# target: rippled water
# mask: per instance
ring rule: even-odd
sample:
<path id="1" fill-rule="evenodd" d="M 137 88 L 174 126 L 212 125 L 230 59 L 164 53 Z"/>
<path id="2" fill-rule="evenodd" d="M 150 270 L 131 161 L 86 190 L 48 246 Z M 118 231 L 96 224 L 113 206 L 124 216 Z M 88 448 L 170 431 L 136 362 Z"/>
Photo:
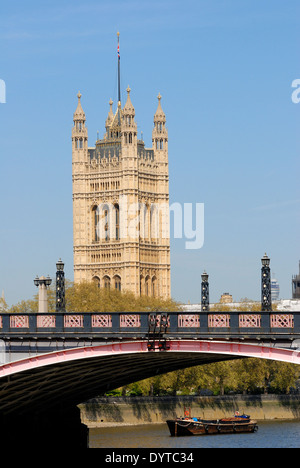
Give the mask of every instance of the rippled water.
<path id="1" fill-rule="evenodd" d="M 168 448 L 172 449 L 179 448 L 280 448 L 300 448 L 300 421 L 258 421 L 259 431 L 252 434 L 226 434 L 205 436 L 179 437 L 171 437 L 168 428 L 166 424 L 130 426 L 102 428 L 94 428 L 89 431 L 90 448 Z"/>

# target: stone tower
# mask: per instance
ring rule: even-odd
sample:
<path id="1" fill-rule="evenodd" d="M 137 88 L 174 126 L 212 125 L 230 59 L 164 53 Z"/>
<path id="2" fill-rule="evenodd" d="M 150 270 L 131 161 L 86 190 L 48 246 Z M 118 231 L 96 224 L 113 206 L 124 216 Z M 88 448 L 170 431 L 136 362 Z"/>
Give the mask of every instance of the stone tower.
<path id="1" fill-rule="evenodd" d="M 73 216 L 74 266 L 74 281 L 94 281 L 101 287 L 132 291 L 136 296 L 145 295 L 166 298 L 170 297 L 170 256 L 169 211 L 168 140 L 168 132 L 166 126 L 166 117 L 162 109 L 160 93 L 158 97 L 158 105 L 154 118 L 154 126 L 152 134 L 152 148 L 146 148 L 143 140 L 138 138 L 134 107 L 131 101 L 129 86 L 127 92 L 127 100 L 123 108 L 119 99 L 116 111 L 113 113 L 113 101 L 108 102 L 110 107 L 105 124 L 105 133 L 102 139 L 97 139 L 94 147 L 88 147 L 88 133 L 85 114 L 81 104 L 81 93 L 78 94 L 78 105 L 73 117 L 72 140 Z"/>

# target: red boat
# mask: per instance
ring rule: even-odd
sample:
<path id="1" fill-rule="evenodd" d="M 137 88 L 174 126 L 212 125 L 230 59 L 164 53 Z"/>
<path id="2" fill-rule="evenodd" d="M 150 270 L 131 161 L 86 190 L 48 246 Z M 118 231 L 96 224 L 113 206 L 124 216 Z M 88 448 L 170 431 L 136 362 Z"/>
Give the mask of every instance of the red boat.
<path id="1" fill-rule="evenodd" d="M 258 430 L 257 421 L 251 420 L 250 416 L 236 414 L 234 417 L 215 420 L 204 420 L 206 419 L 192 417 L 178 418 L 166 421 L 170 431 L 171 436 L 181 436 L 222 434 L 241 433 L 253 433 Z"/>

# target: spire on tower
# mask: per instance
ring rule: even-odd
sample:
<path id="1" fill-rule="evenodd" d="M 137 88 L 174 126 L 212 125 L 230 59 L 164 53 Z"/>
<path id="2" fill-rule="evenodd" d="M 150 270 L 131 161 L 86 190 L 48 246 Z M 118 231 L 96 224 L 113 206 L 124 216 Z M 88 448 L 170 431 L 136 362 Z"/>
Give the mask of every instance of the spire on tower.
<path id="1" fill-rule="evenodd" d="M 109 113 L 108 114 L 106 122 L 106 127 L 112 122 L 114 118 L 114 114 L 112 109 L 113 103 L 114 102 L 110 99 L 109 103 L 110 107 Z"/>
<path id="2" fill-rule="evenodd" d="M 154 149 L 158 150 L 162 150 L 167 149 L 168 141 L 168 132 L 165 125 L 166 123 L 166 117 L 164 112 L 161 106 L 161 97 L 160 92 L 157 97 L 158 99 L 158 106 L 156 111 L 154 115 L 154 126 L 152 134 L 152 140 Z"/>
<path id="3" fill-rule="evenodd" d="M 162 97 L 160 93 L 159 93 L 157 97 L 158 101 L 158 106 L 156 112 L 154 116 L 154 121 L 161 121 L 165 122 L 166 121 L 166 117 L 164 112 L 161 106 L 161 99 Z"/>
<path id="4" fill-rule="evenodd" d="M 82 94 L 81 96 L 80 90 L 77 95 L 78 99 L 78 103 L 77 108 L 74 114 L 74 121 L 76 120 L 80 120 L 85 121 L 85 114 L 81 105 L 81 100 Z"/>
<path id="5" fill-rule="evenodd" d="M 128 84 L 127 91 L 127 100 L 125 105 L 123 109 L 123 113 L 130 114 L 135 114 L 135 110 L 133 105 L 131 101 L 130 94 L 131 90 Z"/>

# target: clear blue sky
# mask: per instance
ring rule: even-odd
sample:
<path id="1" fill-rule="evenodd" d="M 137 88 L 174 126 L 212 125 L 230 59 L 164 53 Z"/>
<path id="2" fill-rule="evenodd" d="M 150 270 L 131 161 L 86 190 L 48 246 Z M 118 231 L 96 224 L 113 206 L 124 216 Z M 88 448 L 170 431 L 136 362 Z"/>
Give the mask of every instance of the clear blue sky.
<path id="1" fill-rule="evenodd" d="M 292 102 L 292 81 L 299 78 L 300 8 L 299 0 L 198 0 L 104 1 L 86 0 L 17 1 L 1 2 L 0 35 L 1 50 L 0 77 L 6 84 L 6 104 L 0 104 L 0 202 L 1 214 L 0 237 L 0 295 L 3 288 L 9 306 L 36 293 L 33 279 L 37 274 L 55 276 L 55 264 L 60 256 L 66 263 L 66 276 L 73 280 L 71 146 L 72 119 L 77 103 L 76 93 L 80 90 L 87 119 L 90 146 L 94 145 L 98 131 L 103 135 L 109 99 L 117 100 L 117 77 L 116 32 L 120 30 L 122 100 L 129 83 L 139 132 L 143 132 L 146 146 L 151 146 L 151 135 L 158 92 L 163 96 L 162 105 L 167 117 L 169 136 L 170 202 L 205 204 L 205 239 L 203 249 L 185 250 L 185 239 L 171 239 L 172 296 L 179 301 L 199 303 L 201 274 L 205 268 L 209 274 L 211 301 L 217 301 L 223 292 L 230 292 L 236 300 L 245 297 L 260 300 L 260 258 L 266 252 L 271 258 L 272 273 L 279 280 L 282 298 L 291 298 L 291 275 L 298 273 L 300 222 L 299 155 L 300 105 Z"/>

